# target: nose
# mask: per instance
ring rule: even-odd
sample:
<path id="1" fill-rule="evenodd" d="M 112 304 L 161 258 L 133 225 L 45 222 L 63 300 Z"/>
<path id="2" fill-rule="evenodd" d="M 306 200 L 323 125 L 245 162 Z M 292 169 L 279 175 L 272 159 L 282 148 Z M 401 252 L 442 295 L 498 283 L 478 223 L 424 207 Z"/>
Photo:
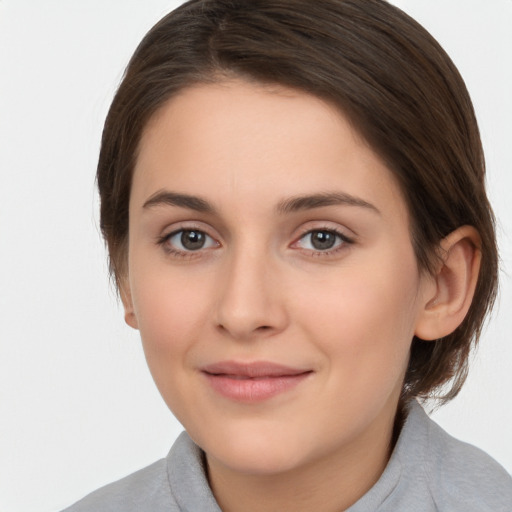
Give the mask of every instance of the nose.
<path id="1" fill-rule="evenodd" d="M 289 322 L 285 304 L 283 289 L 280 285 L 280 273 L 277 263 L 271 257 L 246 250 L 241 249 L 225 261 L 224 271 L 218 287 L 219 292 L 216 310 L 216 318 L 217 328 L 234 339 L 240 341 L 274 335 L 284 330 Z"/>

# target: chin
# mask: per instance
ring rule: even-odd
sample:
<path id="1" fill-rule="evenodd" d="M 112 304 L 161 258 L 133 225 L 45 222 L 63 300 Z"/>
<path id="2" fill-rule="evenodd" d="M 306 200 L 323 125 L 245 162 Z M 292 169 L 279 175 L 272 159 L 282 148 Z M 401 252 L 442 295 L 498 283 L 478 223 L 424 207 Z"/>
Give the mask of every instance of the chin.
<path id="1" fill-rule="evenodd" d="M 252 446 L 241 446 L 235 445 L 226 450 L 211 450 L 207 458 L 212 459 L 230 470 L 239 474 L 247 474 L 263 477 L 286 473 L 292 471 L 300 465 L 299 455 L 300 449 L 277 449 L 272 445 L 262 446 L 259 443 Z"/>
<path id="2" fill-rule="evenodd" d="M 307 459 L 308 450 L 304 449 L 310 443 L 302 436 L 300 431 L 292 433 L 281 425 L 258 425 L 256 421 L 254 425 L 240 425 L 226 428 L 216 432 L 209 431 L 205 435 L 190 433 L 195 442 L 205 451 L 210 462 L 220 464 L 231 471 L 243 474 L 250 474 L 261 476 L 269 476 L 289 472 L 300 466 Z"/>

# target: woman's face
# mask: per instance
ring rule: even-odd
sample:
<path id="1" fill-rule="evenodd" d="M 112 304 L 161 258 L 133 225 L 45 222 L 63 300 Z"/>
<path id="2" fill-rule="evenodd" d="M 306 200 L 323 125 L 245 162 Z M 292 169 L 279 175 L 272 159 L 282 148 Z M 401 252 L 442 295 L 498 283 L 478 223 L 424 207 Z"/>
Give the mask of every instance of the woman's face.
<path id="1" fill-rule="evenodd" d="M 235 81 L 189 88 L 168 102 L 151 120 L 143 135 L 134 176 L 130 205 L 128 269 L 124 287 L 127 322 L 140 330 L 148 366 L 166 403 L 194 439 L 207 452 L 210 463 L 246 473 L 273 474 L 307 465 L 329 457 L 388 442 L 416 325 L 433 289 L 431 280 L 419 272 L 410 239 L 407 207 L 390 172 L 338 111 L 315 97 L 285 88 L 262 86 Z"/>

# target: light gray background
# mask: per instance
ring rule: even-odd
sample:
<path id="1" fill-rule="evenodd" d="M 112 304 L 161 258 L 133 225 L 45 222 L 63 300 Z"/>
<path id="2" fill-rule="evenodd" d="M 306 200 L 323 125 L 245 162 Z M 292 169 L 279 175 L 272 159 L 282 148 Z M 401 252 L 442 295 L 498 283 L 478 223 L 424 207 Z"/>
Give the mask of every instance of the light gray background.
<path id="1" fill-rule="evenodd" d="M 0 512 L 54 511 L 61 508 L 90 491 L 164 456 L 181 428 L 166 409 L 146 369 L 137 334 L 124 325 L 121 311 L 107 278 L 105 253 L 99 236 L 94 174 L 102 123 L 122 71 L 137 43 L 154 22 L 181 2 L 165 0 L 0 0 Z M 427 27 L 451 55 L 465 77 L 477 111 L 487 155 L 490 193 L 497 214 L 503 267 L 501 297 L 495 315 L 484 336 L 469 379 L 461 395 L 434 416 L 451 433 L 486 450 L 512 472 L 512 371 L 512 314 L 512 209 L 511 202 L 512 174 L 511 129 L 512 109 L 512 0 L 394 0 L 397 4 Z"/>

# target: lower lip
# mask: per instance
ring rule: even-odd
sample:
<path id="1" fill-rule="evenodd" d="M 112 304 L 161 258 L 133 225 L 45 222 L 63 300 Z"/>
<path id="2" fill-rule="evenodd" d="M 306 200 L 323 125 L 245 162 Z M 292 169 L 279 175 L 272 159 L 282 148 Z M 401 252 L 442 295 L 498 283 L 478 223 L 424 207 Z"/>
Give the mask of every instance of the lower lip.
<path id="1" fill-rule="evenodd" d="M 306 372 L 301 374 L 259 378 L 239 379 L 224 375 L 216 375 L 204 373 L 212 388 L 221 395 L 235 401 L 249 403 L 260 402 L 289 391 L 295 387 L 309 376 L 311 372 Z"/>

